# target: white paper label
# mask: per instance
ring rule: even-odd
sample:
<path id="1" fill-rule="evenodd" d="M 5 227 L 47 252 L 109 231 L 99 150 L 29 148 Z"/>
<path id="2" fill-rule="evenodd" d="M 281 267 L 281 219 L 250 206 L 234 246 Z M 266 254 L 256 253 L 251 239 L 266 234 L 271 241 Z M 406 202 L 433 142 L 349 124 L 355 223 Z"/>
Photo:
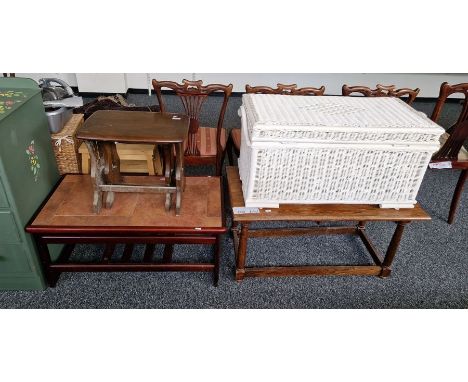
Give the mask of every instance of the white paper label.
<path id="1" fill-rule="evenodd" d="M 258 213 L 260 212 L 259 208 L 253 207 L 233 207 L 233 213 L 236 214 L 253 214 Z"/>
<path id="2" fill-rule="evenodd" d="M 452 164 L 450 161 L 447 161 L 443 162 L 438 162 L 430 163 L 429 166 L 430 168 L 435 169 L 441 169 L 452 168 Z"/>

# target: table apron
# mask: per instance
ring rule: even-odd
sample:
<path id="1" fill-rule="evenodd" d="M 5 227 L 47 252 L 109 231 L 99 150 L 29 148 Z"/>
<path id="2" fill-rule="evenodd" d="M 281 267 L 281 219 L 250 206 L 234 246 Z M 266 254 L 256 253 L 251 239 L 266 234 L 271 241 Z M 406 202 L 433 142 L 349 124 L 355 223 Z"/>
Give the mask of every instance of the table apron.
<path id="1" fill-rule="evenodd" d="M 269 228 L 249 229 L 249 238 L 264 237 L 287 236 L 316 235 L 331 235 L 335 234 L 339 235 L 346 234 L 358 234 L 358 229 L 354 226 L 338 226 L 334 227 L 321 227 L 299 228 Z"/>
<path id="2" fill-rule="evenodd" d="M 216 244 L 216 236 L 57 236 L 40 236 L 40 240 L 46 243 L 53 244 L 68 243 L 72 244 L 87 243 L 110 243 L 123 244 L 127 243 L 144 244 Z"/>

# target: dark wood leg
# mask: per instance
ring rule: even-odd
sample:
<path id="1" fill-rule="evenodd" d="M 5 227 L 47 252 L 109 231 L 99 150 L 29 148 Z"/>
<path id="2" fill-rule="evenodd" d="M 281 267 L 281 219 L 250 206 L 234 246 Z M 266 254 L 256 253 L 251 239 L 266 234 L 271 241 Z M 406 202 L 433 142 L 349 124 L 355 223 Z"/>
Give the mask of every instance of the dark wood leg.
<path id="1" fill-rule="evenodd" d="M 101 262 L 104 263 L 110 263 L 110 262 L 116 246 L 116 244 L 112 243 L 108 243 L 110 244 L 106 244 L 105 248 L 103 253 Z"/>
<path id="2" fill-rule="evenodd" d="M 229 164 L 231 166 L 233 166 L 234 161 L 233 160 L 233 154 L 234 146 L 231 134 L 229 134 L 229 137 L 226 144 L 226 149 L 225 149 L 227 152 Z"/>
<path id="3" fill-rule="evenodd" d="M 128 262 L 131 258 L 133 252 L 134 246 L 134 244 L 125 244 L 124 250 L 123 252 L 122 259 L 121 257 L 122 262 Z"/>
<path id="4" fill-rule="evenodd" d="M 223 150 L 222 146 L 218 143 L 217 144 L 216 166 L 216 176 L 221 176 L 222 171 L 222 167 L 224 160 L 225 156 L 226 148 Z"/>
<path id="5" fill-rule="evenodd" d="M 176 181 L 176 216 L 180 215 L 181 202 L 183 186 L 183 181 L 184 183 L 183 176 L 184 178 L 183 171 L 183 150 L 182 143 L 180 143 L 175 145 L 176 155 L 175 177 Z"/>
<path id="6" fill-rule="evenodd" d="M 218 286 L 219 278 L 220 258 L 220 243 L 221 237 L 219 234 L 216 238 L 216 242 L 214 246 L 214 261 L 213 278 L 214 286 L 216 287 Z"/>
<path id="7" fill-rule="evenodd" d="M 164 151 L 164 170 L 165 182 L 166 186 L 170 186 L 171 185 L 172 173 L 172 160 L 171 145 L 164 145 L 163 149 Z M 171 206 L 171 195 L 170 193 L 166 193 L 166 197 L 165 206 L 166 211 L 169 211 Z"/>
<path id="8" fill-rule="evenodd" d="M 34 237 L 38 251 L 42 267 L 47 285 L 51 287 L 55 287 L 58 279 L 60 275 L 60 272 L 55 271 L 50 268 L 51 263 L 52 263 L 49 250 L 47 244 L 43 241 L 41 237 L 35 235 Z"/>
<path id="9" fill-rule="evenodd" d="M 185 157 L 183 149 L 183 143 L 180 143 L 180 167 L 181 171 L 182 187 L 182 192 L 185 191 L 186 184 L 185 171 L 185 164 L 184 159 Z"/>
<path id="10" fill-rule="evenodd" d="M 94 189 L 93 200 L 93 209 L 95 213 L 99 213 L 101 209 L 102 205 L 102 195 L 103 193 L 100 187 L 104 182 L 105 160 L 103 156 L 103 152 L 100 147 L 98 141 L 85 141 L 90 155 L 91 165 L 91 172 L 94 181 L 93 185 Z"/>
<path id="11" fill-rule="evenodd" d="M 115 197 L 115 193 L 113 192 L 107 192 L 105 198 L 105 208 L 111 209 L 110 208 L 112 207 Z"/>
<path id="12" fill-rule="evenodd" d="M 237 158 L 241 157 L 240 156 L 240 150 L 236 150 L 238 149 L 233 145 L 233 149 L 235 154 L 236 154 Z"/>
<path id="13" fill-rule="evenodd" d="M 66 244 L 62 250 L 56 262 L 57 263 L 66 263 L 71 255 L 75 246 L 75 244 Z"/>
<path id="14" fill-rule="evenodd" d="M 464 185 L 465 182 L 468 176 L 468 169 L 464 169 L 461 173 L 457 183 L 451 203 L 448 221 L 449 224 L 453 224 L 458 206 L 460 201 Z"/>
<path id="15" fill-rule="evenodd" d="M 103 142 L 99 145 L 101 145 L 103 151 L 105 180 L 107 184 L 115 184 L 120 183 L 122 179 L 120 171 L 120 159 L 118 155 L 115 142 Z M 105 208 L 111 208 L 113 204 L 115 196 L 115 192 L 107 192 L 105 200 Z"/>
<path id="16" fill-rule="evenodd" d="M 238 250 L 236 256 L 236 280 L 239 281 L 243 280 L 245 273 L 245 263 L 246 257 L 247 245 L 249 230 L 249 224 L 241 224 L 241 225 Z"/>
<path id="17" fill-rule="evenodd" d="M 155 246 L 154 244 L 146 244 L 143 260 L 143 262 L 147 263 L 152 262 Z"/>
<path id="18" fill-rule="evenodd" d="M 164 263 L 168 263 L 172 262 L 172 260 L 174 245 L 172 244 L 165 244 L 164 248 L 163 257 L 163 261 Z"/>
<path id="19" fill-rule="evenodd" d="M 396 222 L 397 226 L 393 235 L 385 256 L 382 266 L 382 270 L 380 276 L 381 277 L 385 277 L 389 276 L 391 272 L 390 268 L 397 251 L 403 234 L 404 228 L 410 221 L 402 221 Z"/>

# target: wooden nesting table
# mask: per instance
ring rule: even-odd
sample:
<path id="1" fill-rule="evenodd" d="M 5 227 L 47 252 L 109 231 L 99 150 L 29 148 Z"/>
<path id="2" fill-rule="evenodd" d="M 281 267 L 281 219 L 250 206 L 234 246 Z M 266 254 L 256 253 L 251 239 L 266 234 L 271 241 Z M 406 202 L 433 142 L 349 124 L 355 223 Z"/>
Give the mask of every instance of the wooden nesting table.
<path id="1" fill-rule="evenodd" d="M 99 214 L 94 213 L 90 195 L 93 189 L 93 181 L 89 175 L 66 175 L 26 227 L 26 231 L 34 235 L 48 285 L 54 287 L 61 272 L 138 271 L 178 271 L 213 272 L 215 286 L 217 285 L 219 274 L 220 236 L 226 232 L 223 213 L 221 182 L 220 177 L 187 177 L 184 195 L 184 203 L 178 217 L 164 209 L 164 194 L 146 193 L 117 193 L 112 209 L 105 209 Z M 214 256 L 212 263 L 182 263 L 173 261 L 172 257 L 174 244 L 210 244 L 214 246 Z M 105 244 L 105 248 L 98 262 L 69 261 L 75 244 Z M 158 178 L 151 176 L 122 177 L 124 181 L 133 182 L 149 186 L 158 186 L 154 183 Z M 47 244 L 66 244 L 58 260 L 52 261 Z M 143 259 L 134 259 L 133 249 L 136 244 L 145 244 Z M 154 259 L 155 244 L 164 244 L 164 256 L 160 259 Z M 125 245 L 122 255 L 116 251 L 116 245 L 121 243 Z"/>
<path id="2" fill-rule="evenodd" d="M 240 281 L 247 277 L 283 276 L 300 275 L 371 275 L 385 277 L 390 275 L 392 262 L 396 254 L 405 226 L 412 221 L 423 221 L 430 220 L 429 216 L 417 203 L 414 208 L 397 210 L 380 208 L 376 205 L 357 205 L 331 204 L 313 205 L 309 204 L 299 205 L 281 205 L 276 209 L 260 209 L 260 213 L 252 213 L 242 214 L 233 212 L 233 232 L 236 261 L 236 280 Z M 335 234 L 356 235 L 361 239 L 376 265 L 316 265 L 261 267 L 246 267 L 247 247 L 248 239 L 258 237 L 298 236 L 303 235 L 337 235 Z M 381 255 L 366 233 L 366 222 L 392 221 L 396 223 L 396 228 L 385 255 Z M 250 224 L 258 222 L 272 222 L 274 221 L 302 221 L 327 222 L 350 221 L 357 224 L 348 226 L 323 226 L 304 228 L 249 229 Z M 237 167 L 227 167 L 227 176 L 231 207 L 244 207 L 244 200 L 238 171 Z"/>
<path id="3" fill-rule="evenodd" d="M 94 113 L 77 132 L 76 137 L 85 141 L 90 155 L 91 163 L 91 175 L 94 179 L 93 204 L 94 211 L 99 213 L 101 209 L 103 193 L 106 193 L 105 207 L 110 208 L 113 204 L 115 192 L 137 192 L 166 193 L 165 208 L 169 211 L 171 204 L 171 194 L 176 193 L 176 212 L 178 216 L 180 212 L 182 193 L 184 186 L 184 162 L 183 143 L 187 139 L 189 126 L 189 118 L 183 115 L 163 113 L 102 110 Z M 120 161 L 116 147 L 116 142 L 121 143 L 148 144 L 161 145 L 164 149 L 164 167 L 165 183 L 157 186 L 150 185 L 124 183 L 120 170 Z M 176 155 L 175 164 L 173 158 L 173 151 Z"/>

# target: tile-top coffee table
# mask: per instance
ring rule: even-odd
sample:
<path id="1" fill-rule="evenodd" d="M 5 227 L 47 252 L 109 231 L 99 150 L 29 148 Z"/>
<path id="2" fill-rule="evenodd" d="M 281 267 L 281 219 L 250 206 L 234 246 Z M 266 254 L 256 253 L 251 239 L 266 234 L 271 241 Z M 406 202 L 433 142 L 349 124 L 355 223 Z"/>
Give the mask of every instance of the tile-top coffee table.
<path id="1" fill-rule="evenodd" d="M 176 193 L 176 215 L 180 214 L 181 199 L 184 186 L 184 163 L 183 142 L 187 139 L 189 126 L 189 118 L 185 115 L 165 113 L 102 110 L 94 113 L 77 132 L 76 137 L 86 142 L 91 160 L 91 175 L 94 180 L 93 210 L 97 213 L 101 211 L 103 191 L 107 193 L 105 203 L 106 208 L 112 207 L 115 192 L 129 192 L 166 193 L 165 206 L 168 211 L 171 205 L 171 194 Z M 123 143 L 163 145 L 165 158 L 164 163 L 165 184 L 157 186 L 125 183 L 120 173 L 120 163 L 115 142 Z M 173 149 L 176 155 L 175 168 L 173 168 Z"/>
<path id="2" fill-rule="evenodd" d="M 66 175 L 27 226 L 26 231 L 34 235 L 40 258 L 48 284 L 54 286 L 61 272 L 144 271 L 176 271 L 213 272 L 215 285 L 218 281 L 220 248 L 220 238 L 226 231 L 222 205 L 221 179 L 217 177 L 186 177 L 186 188 L 184 192 L 184 200 L 179 217 L 164 209 L 164 195 L 155 193 L 117 193 L 112 209 L 103 209 L 99 215 L 93 212 L 92 200 L 89 196 L 93 189 L 93 181 L 89 175 Z M 210 244 L 214 246 L 213 262 L 185 263 L 172 260 L 173 244 Z M 106 244 L 99 260 L 91 262 L 84 262 L 70 256 L 75 244 Z M 153 176 L 128 176 L 122 180 L 147 185 L 154 185 L 160 178 Z M 51 259 L 47 244 L 53 243 L 66 244 L 59 259 Z M 143 259 L 139 258 L 133 253 L 135 244 L 145 244 Z M 157 259 L 154 253 L 155 244 L 165 244 L 163 258 Z M 125 244 L 123 252 L 116 251 L 116 244 Z"/>

